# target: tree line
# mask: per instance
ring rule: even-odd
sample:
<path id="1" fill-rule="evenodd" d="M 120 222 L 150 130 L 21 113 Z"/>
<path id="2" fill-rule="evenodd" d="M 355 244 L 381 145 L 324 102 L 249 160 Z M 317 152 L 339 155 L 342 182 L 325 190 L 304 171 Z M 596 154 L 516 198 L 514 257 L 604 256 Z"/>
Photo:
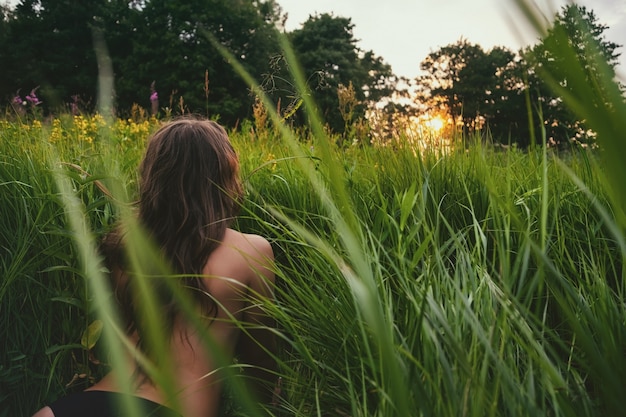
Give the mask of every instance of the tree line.
<path id="1" fill-rule="evenodd" d="M 19 102 L 29 106 L 31 95 L 37 96 L 37 104 L 47 111 L 57 111 L 64 108 L 94 110 L 97 96 L 98 58 L 94 44 L 94 34 L 102 34 L 114 73 L 114 100 L 118 114 L 128 114 L 135 105 L 149 109 L 157 103 L 159 111 L 200 113 L 219 118 L 222 123 L 232 126 L 251 116 L 254 99 L 245 83 L 211 42 L 217 41 L 229 50 L 286 110 L 297 100 L 297 92 L 282 55 L 277 36 L 285 17 L 276 1 L 236 0 L 190 0 L 183 2 L 164 0 L 23 0 L 14 8 L 2 7 L 0 32 L 0 97 L 7 103 Z M 343 123 L 337 115 L 338 99 L 336 93 L 338 86 L 353 84 L 359 101 L 374 101 L 391 92 L 384 81 L 393 77 L 390 66 L 372 52 L 360 50 L 352 32 L 353 25 L 350 19 L 326 14 L 312 17 L 298 29 L 287 34 L 311 84 L 311 91 L 331 126 L 340 130 Z"/>
<path id="2" fill-rule="evenodd" d="M 585 128 L 585 121 L 580 119 L 564 103 L 563 94 L 576 95 L 583 84 L 592 85 L 602 84 L 602 80 L 615 80 L 619 45 L 606 39 L 604 33 L 608 26 L 601 24 L 593 11 L 572 3 L 560 9 L 547 33 L 534 45 L 515 52 L 503 47 L 495 47 L 486 51 L 479 46 L 464 39 L 431 53 L 420 64 L 425 74 L 416 79 L 419 99 L 431 110 L 443 107 L 449 112 L 454 122 L 465 130 L 480 129 L 489 133 L 494 139 L 504 143 L 516 143 L 526 146 L 533 137 L 540 137 L 540 129 L 545 129 L 546 139 L 556 144 L 576 142 L 584 143 L 593 141 L 594 133 Z M 601 88 L 598 95 L 579 99 L 593 102 L 595 107 L 602 108 L 608 101 Z M 581 73 L 574 79 L 570 70 L 575 67 L 581 68 Z"/>
<path id="3" fill-rule="evenodd" d="M 413 81 L 419 106 L 400 105 L 391 98 L 399 92 L 399 79 L 382 57 L 358 47 L 351 19 L 327 14 L 312 16 L 297 29 L 287 33 L 284 28 L 286 16 L 275 0 L 189 0 L 181 3 L 164 0 L 21 0 L 15 8 L 0 7 L 0 99 L 5 100 L 8 111 L 35 106 L 42 112 L 74 111 L 93 111 L 97 104 L 97 77 L 101 72 L 103 48 L 97 42 L 100 38 L 113 72 L 113 99 L 118 116 L 130 115 L 138 106 L 159 114 L 191 112 L 219 118 L 222 123 L 232 127 L 251 117 L 255 100 L 248 87 L 214 45 L 215 41 L 227 48 L 275 101 L 280 112 L 292 114 L 293 123 L 306 123 L 302 112 L 298 111 L 299 97 L 279 44 L 280 31 L 288 37 L 321 113 L 332 130 L 342 133 L 347 127 L 345 105 L 339 92 L 351 91 L 350 117 L 361 117 L 377 103 L 387 99 L 387 112 L 445 111 L 461 129 L 486 131 L 497 141 L 527 145 L 533 130 L 545 127 L 548 137 L 555 142 L 586 141 L 589 135 L 581 121 L 567 109 L 550 84 L 570 85 L 565 77 L 571 56 L 582 62 L 587 82 L 594 82 L 599 75 L 614 77 L 619 45 L 604 38 L 605 25 L 600 24 L 592 11 L 575 4 L 566 5 L 555 17 L 551 30 L 535 45 L 516 52 L 500 46 L 487 50 L 464 39 L 431 52 L 421 63 L 422 75 Z M 562 55 L 563 48 L 573 49 L 573 55 Z M 602 97 L 589 97 L 600 104 Z"/>

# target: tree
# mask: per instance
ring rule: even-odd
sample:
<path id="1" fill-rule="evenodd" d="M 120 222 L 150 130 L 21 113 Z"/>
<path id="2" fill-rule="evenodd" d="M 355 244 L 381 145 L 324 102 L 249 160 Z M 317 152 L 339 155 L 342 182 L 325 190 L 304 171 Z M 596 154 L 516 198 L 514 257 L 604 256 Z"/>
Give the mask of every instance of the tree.
<path id="1" fill-rule="evenodd" d="M 458 121 L 466 131 L 479 129 L 486 124 L 501 129 L 502 127 L 498 119 L 502 112 L 501 101 L 509 99 L 510 92 L 504 77 L 506 70 L 514 60 L 515 54 L 505 48 L 496 47 L 486 52 L 478 45 L 470 43 L 462 38 L 457 43 L 448 45 L 428 55 L 421 64 L 421 68 L 426 74 L 417 78 L 419 89 L 418 99 L 426 103 L 429 108 L 448 109 L 456 125 Z"/>
<path id="2" fill-rule="evenodd" d="M 219 115 L 223 124 L 232 125 L 249 115 L 252 99 L 246 84 L 213 46 L 208 36 L 213 37 L 233 53 L 253 76 L 258 77 L 269 68 L 269 57 L 278 51 L 275 25 L 279 17 L 279 8 L 274 0 L 261 1 L 253 0 L 226 1 L 216 0 L 193 0 L 182 2 L 160 0 L 21 0 L 0 33 L 0 56 L 10 56 L 10 60 L 3 61 L 0 83 L 0 96 L 9 97 L 19 88 L 28 91 L 39 84 L 46 104 L 55 109 L 71 100 L 71 96 L 80 96 L 83 101 L 95 103 L 98 71 L 93 32 L 103 33 L 113 65 L 118 113 L 124 114 L 136 103 L 144 107 L 150 106 L 151 84 L 161 94 L 161 104 L 169 105 L 169 95 L 174 98 L 176 109 L 182 96 L 185 111 L 207 113 L 214 117 Z M 205 74 L 208 74 L 209 87 L 205 90 Z"/>
<path id="3" fill-rule="evenodd" d="M 8 43 L 8 39 L 10 35 L 10 23 L 13 19 L 13 15 L 11 9 L 7 6 L 0 3 L 0 62 L 4 63 L 9 62 L 10 58 L 7 52 L 6 46 Z"/>
<path id="4" fill-rule="evenodd" d="M 4 98 L 8 98 L 9 102 L 12 102 L 13 96 L 10 95 L 16 91 L 11 92 L 8 86 L 8 75 L 6 69 L 7 65 L 5 63 L 11 62 L 11 52 L 9 46 L 9 40 L 11 37 L 11 23 L 13 20 L 13 14 L 7 5 L 0 5 L 0 60 L 3 64 L 0 67 L 0 99 Z"/>
<path id="5" fill-rule="evenodd" d="M 606 102 L 602 88 L 589 90 L 577 88 L 582 85 L 600 85 L 603 78 L 614 79 L 617 60 L 620 54 L 615 51 L 621 46 L 604 38 L 603 33 L 608 27 L 599 23 L 593 11 L 575 4 L 568 4 L 556 16 L 553 25 L 537 45 L 524 51 L 525 63 L 528 75 L 530 92 L 533 102 L 540 105 L 547 136 L 557 142 L 567 142 L 571 140 L 590 140 L 585 135 L 585 123 L 564 104 L 563 95 L 569 95 L 576 99 L 592 103 L 596 108 L 603 108 Z M 595 91 L 591 95 L 581 91 Z M 572 68 L 579 68 L 579 72 L 573 72 Z"/>
<path id="6" fill-rule="evenodd" d="M 2 95 L 13 94 L 20 88 L 23 94 L 40 85 L 38 92 L 47 108 L 57 108 L 65 106 L 73 94 L 88 99 L 95 98 L 98 70 L 93 45 L 92 30 L 96 26 L 107 2 L 102 0 L 24 0 L 16 6 L 9 24 L 9 33 L 2 47 L 12 59 L 3 62 Z"/>
<path id="7" fill-rule="evenodd" d="M 344 130 L 344 123 L 339 110 L 339 99 L 337 93 L 340 86 L 353 86 L 356 100 L 360 103 L 355 110 L 359 116 L 364 115 L 366 106 L 390 95 L 395 87 L 395 79 L 389 65 L 371 51 L 362 51 L 356 46 L 357 42 L 353 34 L 354 26 L 349 18 L 335 17 L 328 13 L 309 17 L 302 27 L 290 33 L 290 41 L 306 77 L 309 81 L 309 86 L 319 110 L 324 119 L 333 130 L 340 132 Z"/>
<path id="8" fill-rule="evenodd" d="M 603 79 L 615 78 L 615 67 L 619 54 L 615 51 L 620 46 L 603 38 L 603 32 L 608 27 L 598 23 L 594 13 L 581 6 L 570 4 L 556 15 L 553 26 L 536 46 L 527 48 L 516 55 L 504 48 L 497 47 L 485 53 L 479 46 L 462 40 L 432 53 L 422 62 L 421 67 L 427 74 L 417 79 L 421 88 L 419 98 L 433 106 L 447 107 L 454 119 L 462 119 L 464 128 L 477 128 L 476 119 L 483 121 L 495 140 L 518 143 L 523 146 L 530 144 L 533 137 L 539 136 L 540 128 L 545 128 L 549 140 L 559 143 L 565 143 L 573 139 L 582 141 L 590 139 L 585 122 L 564 104 L 563 96 L 567 95 L 579 100 L 590 101 L 599 109 L 607 102 L 603 88 L 581 89 L 576 87 L 583 85 L 601 85 Z M 577 73 L 572 68 L 582 68 Z"/>
<path id="9" fill-rule="evenodd" d="M 497 94 L 492 95 L 491 112 L 488 118 L 488 128 L 494 141 L 507 144 L 516 144 L 522 147 L 531 146 L 534 133 L 531 129 L 528 109 L 527 90 L 527 77 L 520 57 L 517 53 L 507 64 L 499 69 Z"/>
<path id="10" fill-rule="evenodd" d="M 231 125 L 248 116 L 253 100 L 246 85 L 232 67 L 213 46 L 209 37 L 213 37 L 231 52 L 253 76 L 257 77 L 269 68 L 269 57 L 278 51 L 274 25 L 276 17 L 272 2 L 243 1 L 195 0 L 181 3 L 164 0 L 147 1 L 136 17 L 132 25 L 138 31 L 131 38 L 132 54 L 121 62 L 117 71 L 119 80 L 119 101 L 127 108 L 134 102 L 147 105 L 152 82 L 160 95 L 161 102 L 168 106 L 171 97 L 173 107 L 178 107 L 182 97 L 184 108 L 188 111 L 219 115 L 223 123 Z"/>

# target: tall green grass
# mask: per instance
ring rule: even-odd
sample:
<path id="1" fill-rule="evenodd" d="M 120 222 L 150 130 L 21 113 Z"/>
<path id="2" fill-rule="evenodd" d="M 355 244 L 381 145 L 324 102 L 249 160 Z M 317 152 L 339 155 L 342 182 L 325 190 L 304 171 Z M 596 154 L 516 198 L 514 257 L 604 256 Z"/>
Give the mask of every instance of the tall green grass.
<path id="1" fill-rule="evenodd" d="M 279 298 L 289 305 L 280 323 L 294 337 L 290 344 L 297 353 L 295 393 L 299 401 L 308 393 L 313 411 L 352 415 L 580 415 L 581 409 L 598 416 L 610 406 L 602 401 L 621 390 L 622 366 L 606 367 L 621 354 L 624 310 L 620 249 L 601 214 L 553 158 L 548 159 L 548 201 L 543 205 L 542 155 L 511 151 L 505 154 L 479 148 L 438 160 L 417 159 L 409 149 L 391 152 L 385 149 L 359 151 L 345 157 L 358 163 L 349 170 L 355 213 L 364 232 L 363 245 L 376 286 L 376 302 L 380 303 L 393 348 L 393 358 L 402 365 L 402 381 L 408 391 L 405 408 L 396 410 L 397 403 L 385 404 L 390 398 L 380 367 L 384 361 L 371 327 L 358 311 L 370 307 L 357 297 L 346 279 L 343 262 L 349 261 L 331 218 L 323 215 L 312 222 L 308 213 L 287 209 L 282 212 L 297 224 L 311 225 L 307 233 L 294 226 L 275 237 L 284 254 L 280 259 L 285 290 Z M 581 175 L 590 175 L 584 161 L 589 155 L 569 157 L 569 167 Z M 266 205 L 285 208 L 281 192 L 262 195 Z M 604 321 L 606 328 L 580 335 L 580 315 L 587 314 L 589 331 Z M 601 185 L 591 182 L 595 197 L 606 204 Z M 587 361 L 589 348 L 597 349 L 593 364 Z M 262 232 L 270 234 L 277 229 L 273 226 Z M 607 389 L 603 383 L 612 380 L 614 384 Z M 294 239 L 293 229 L 303 237 Z M 282 243 L 287 235 L 292 244 Z M 603 344 L 612 340 L 612 348 Z M 595 368 L 596 361 L 605 365 Z"/>
<path id="2" fill-rule="evenodd" d="M 51 171 L 53 167 L 47 164 L 50 147 L 40 129 L 34 129 L 29 133 L 28 127 L 4 123 L 0 132 L 2 147 L 0 154 L 0 222 L 1 279 L 0 286 L 0 328 L 2 332 L 0 399 L 0 415 L 28 415 L 36 405 L 53 399 L 60 394 L 64 385 L 75 379 L 75 385 L 87 387 L 87 376 L 99 375 L 91 370 L 87 352 L 80 345 L 81 334 L 93 317 L 88 301 L 92 296 L 86 293 L 72 241 L 72 233 L 66 226 L 64 213 Z M 96 227 L 100 227 L 110 213 L 103 195 L 94 192 L 93 180 L 75 175 L 76 189 L 88 206 Z"/>
<path id="3" fill-rule="evenodd" d="M 282 413 L 304 415 L 581 415 L 597 415 L 611 409 L 611 397 L 621 389 L 624 316 L 621 246 L 612 221 L 609 199 L 602 178 L 606 173 L 593 152 L 583 151 L 560 157 L 542 152 L 496 151 L 479 145 L 444 156 L 416 155 L 411 147 L 331 149 L 358 229 L 359 247 L 375 291 L 362 287 L 334 216 L 303 174 L 301 160 L 310 161 L 321 182 L 330 181 L 325 160 L 312 139 L 302 142 L 300 158 L 275 139 L 257 143 L 244 134 L 234 133 L 231 138 L 241 157 L 248 194 L 237 228 L 270 237 L 276 253 L 279 280 L 276 305 L 266 307 L 276 317 L 281 338 L 280 362 L 283 381 Z M 108 228 L 115 217 L 115 204 L 96 186 L 96 180 L 112 184 L 105 172 L 112 166 L 101 161 L 111 157 L 96 144 L 80 158 L 71 148 L 57 148 L 59 162 L 80 162 L 90 177 L 68 165 L 48 162 L 54 155 L 44 133 L 31 138 L 22 126 L 12 124 L 2 145 L 3 216 L 2 313 L 4 337 L 2 382 L 6 415 L 25 415 L 64 392 L 84 388 L 87 379 L 66 389 L 75 372 L 97 377 L 108 367 L 90 363 L 87 350 L 80 345 L 81 336 L 95 317 L 96 294 L 88 290 L 79 255 L 74 246 L 53 171 L 61 168 L 82 204 L 91 233 L 96 237 Z M 403 409 L 388 391 L 394 389 L 386 365 L 391 359 L 398 365 L 397 382 L 405 386 Z M 141 159 L 139 150 L 125 155 L 119 166 Z M 370 321 L 375 313 L 384 324 L 383 335 Z M 134 173 L 128 172 L 118 183 L 134 184 Z M 391 351 L 384 351 L 378 338 L 387 337 Z M 368 303 L 377 303 L 377 309 L 367 313 Z"/>

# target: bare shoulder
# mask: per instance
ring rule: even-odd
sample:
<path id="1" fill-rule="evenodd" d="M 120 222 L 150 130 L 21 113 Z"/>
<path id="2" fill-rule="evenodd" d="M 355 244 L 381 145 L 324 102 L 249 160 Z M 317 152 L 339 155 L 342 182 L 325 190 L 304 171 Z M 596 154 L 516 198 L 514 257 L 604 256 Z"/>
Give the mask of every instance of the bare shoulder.
<path id="1" fill-rule="evenodd" d="M 227 229 L 223 243 L 227 245 L 234 243 L 236 247 L 244 251 L 249 252 L 250 255 L 265 257 L 271 256 L 273 259 L 273 254 L 271 246 L 267 239 L 259 235 L 241 233 L 232 229 Z"/>
<path id="2" fill-rule="evenodd" d="M 273 281 L 273 265 L 274 257 L 272 247 L 268 240 L 261 236 L 250 234 L 245 234 L 228 228 L 220 245 L 211 255 L 207 264 L 206 271 L 208 275 L 213 275 L 226 277 L 235 279 L 245 284 L 250 285 L 259 278 L 265 278 Z"/>
<path id="3" fill-rule="evenodd" d="M 46 406 L 47 407 L 44 407 L 35 413 L 32 417 L 55 417 L 50 407 Z"/>
<path id="4" fill-rule="evenodd" d="M 224 239 L 221 246 L 237 252 L 242 256 L 253 262 L 261 264 L 269 263 L 273 262 L 273 250 L 268 240 L 261 236 L 252 234 L 245 234 L 231 229 L 227 229 Z"/>

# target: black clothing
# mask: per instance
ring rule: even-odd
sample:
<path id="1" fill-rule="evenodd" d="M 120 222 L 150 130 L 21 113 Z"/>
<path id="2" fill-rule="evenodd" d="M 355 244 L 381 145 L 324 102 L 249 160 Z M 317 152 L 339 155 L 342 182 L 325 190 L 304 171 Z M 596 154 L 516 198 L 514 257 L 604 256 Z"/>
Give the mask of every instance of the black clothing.
<path id="1" fill-rule="evenodd" d="M 123 398 L 128 396 L 127 394 L 105 391 L 82 391 L 62 398 L 49 405 L 56 417 L 123 417 L 127 416 L 126 407 L 123 402 Z M 171 409 L 149 400 L 133 396 L 134 400 L 141 411 L 141 417 L 183 417 Z"/>

